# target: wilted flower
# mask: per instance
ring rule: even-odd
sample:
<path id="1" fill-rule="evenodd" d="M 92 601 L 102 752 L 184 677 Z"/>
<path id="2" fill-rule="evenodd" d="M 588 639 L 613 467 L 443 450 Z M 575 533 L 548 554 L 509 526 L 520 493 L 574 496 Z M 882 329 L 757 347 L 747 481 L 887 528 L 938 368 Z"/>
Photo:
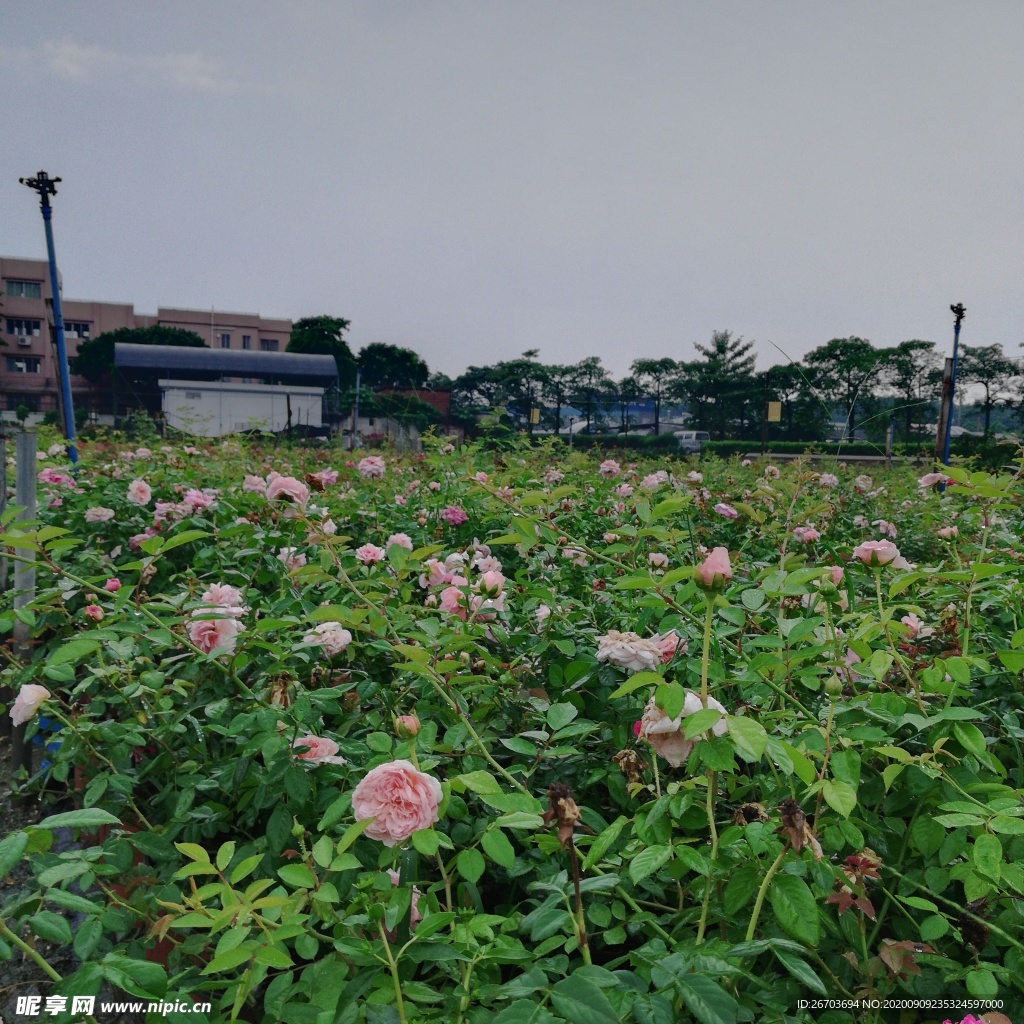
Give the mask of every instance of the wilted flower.
<path id="1" fill-rule="evenodd" d="M 779 469 L 775 466 L 770 464 L 766 466 L 763 475 L 767 478 L 774 479 L 778 479 L 780 475 Z"/>
<path id="2" fill-rule="evenodd" d="M 654 696 L 649 700 L 640 722 L 639 737 L 647 741 L 657 753 L 674 767 L 678 767 L 684 763 L 699 739 L 685 739 L 682 723 L 686 717 L 704 709 L 700 696 L 692 691 L 687 690 L 682 711 L 679 716 L 673 719 L 657 706 Z M 723 705 L 712 697 L 707 697 L 707 707 L 721 712 L 723 717 L 712 726 L 711 731 L 715 736 L 721 736 L 729 729 L 725 718 L 726 710 Z"/>
<path id="3" fill-rule="evenodd" d="M 115 514 L 114 510 L 106 507 L 93 507 L 86 510 L 84 517 L 86 523 L 106 522 L 113 518 Z"/>
<path id="4" fill-rule="evenodd" d="M 652 640 L 642 638 L 634 632 L 621 632 L 617 630 L 609 630 L 608 634 L 598 638 L 597 660 L 631 671 L 654 671 L 662 659 L 662 649 Z"/>
<path id="5" fill-rule="evenodd" d="M 352 633 L 336 621 L 328 621 L 319 624 L 309 633 L 304 636 L 304 642 L 320 645 L 328 656 L 334 656 L 344 651 L 352 641 Z"/>
<path id="6" fill-rule="evenodd" d="M 947 484 L 955 482 L 947 474 L 940 472 L 933 472 L 924 475 L 918 479 L 918 486 L 923 490 L 940 483 Z"/>
<path id="7" fill-rule="evenodd" d="M 818 481 L 819 485 L 825 488 L 833 488 L 839 485 L 839 479 L 836 475 L 829 473 L 819 474 Z"/>
<path id="8" fill-rule="evenodd" d="M 855 487 L 859 492 L 866 492 L 871 490 L 873 484 L 872 477 L 865 475 L 858 475 L 854 481 Z"/>

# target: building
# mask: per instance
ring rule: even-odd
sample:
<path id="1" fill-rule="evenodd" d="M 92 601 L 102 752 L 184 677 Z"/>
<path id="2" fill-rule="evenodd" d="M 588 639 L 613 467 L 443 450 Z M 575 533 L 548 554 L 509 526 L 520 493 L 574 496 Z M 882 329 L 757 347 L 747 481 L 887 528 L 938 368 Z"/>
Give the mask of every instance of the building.
<path id="1" fill-rule="evenodd" d="M 60 386 L 50 325 L 52 318 L 52 297 L 47 260 L 0 257 L 0 390 L 0 410 L 5 420 L 13 420 L 18 407 L 26 408 L 36 421 L 46 412 L 57 409 Z M 76 354 L 80 342 L 117 329 L 158 325 L 194 331 L 213 349 L 284 353 L 290 338 L 291 320 L 266 318 L 257 314 L 231 313 L 214 310 L 191 310 L 160 307 L 155 315 L 136 314 L 132 304 L 83 301 L 62 297 L 65 338 L 69 358 Z M 84 378 L 71 376 L 71 388 L 76 409 L 83 408 L 95 414 L 108 411 L 109 397 L 98 393 Z"/>

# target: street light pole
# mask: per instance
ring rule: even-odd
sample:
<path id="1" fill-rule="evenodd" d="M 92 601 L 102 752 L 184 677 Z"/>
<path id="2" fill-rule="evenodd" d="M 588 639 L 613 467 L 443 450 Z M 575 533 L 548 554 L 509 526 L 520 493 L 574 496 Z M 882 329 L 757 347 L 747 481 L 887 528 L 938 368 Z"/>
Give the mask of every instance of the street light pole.
<path id="1" fill-rule="evenodd" d="M 953 359 L 949 403 L 946 419 L 942 463 L 949 466 L 951 443 L 952 411 L 955 398 L 955 392 L 958 362 L 958 347 L 961 324 L 966 312 L 965 308 L 962 302 L 949 306 L 955 317 Z"/>
<path id="2" fill-rule="evenodd" d="M 75 440 L 75 423 L 66 348 L 64 326 L 51 221 L 52 211 L 49 196 L 57 194 L 56 184 L 62 180 L 58 177 L 51 179 L 45 171 L 39 171 L 34 178 L 19 178 L 20 182 L 38 193 L 44 224 L 48 255 L 53 306 L 54 328 L 57 351 L 58 372 L 60 380 L 65 437 L 67 441 L 67 454 L 73 464 L 79 460 Z"/>

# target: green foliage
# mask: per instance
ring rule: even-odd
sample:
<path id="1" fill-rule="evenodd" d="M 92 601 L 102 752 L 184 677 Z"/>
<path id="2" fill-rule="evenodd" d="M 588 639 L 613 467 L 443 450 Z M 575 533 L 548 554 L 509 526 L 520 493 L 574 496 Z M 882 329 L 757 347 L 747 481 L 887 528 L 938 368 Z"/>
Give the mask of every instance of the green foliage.
<path id="1" fill-rule="evenodd" d="M 430 377 L 428 365 L 416 353 L 409 349 L 381 342 L 376 342 L 363 347 L 359 352 L 357 364 L 361 373 L 361 384 L 371 389 L 387 388 L 402 389 L 422 388 Z"/>
<path id="2" fill-rule="evenodd" d="M 356 360 L 343 336 L 345 331 L 351 326 L 349 320 L 324 315 L 300 319 L 293 324 L 291 335 L 286 351 L 296 353 L 332 356 L 336 362 L 338 373 L 339 387 L 343 389 L 354 387 L 356 372 Z"/>
<path id="3" fill-rule="evenodd" d="M 100 383 L 114 371 L 114 345 L 118 343 L 127 344 L 162 345 L 185 347 L 208 347 L 204 339 L 194 332 L 179 328 L 154 325 L 141 328 L 122 328 L 101 334 L 80 343 L 76 354 L 70 361 L 70 372 L 84 377 L 94 384 Z"/>

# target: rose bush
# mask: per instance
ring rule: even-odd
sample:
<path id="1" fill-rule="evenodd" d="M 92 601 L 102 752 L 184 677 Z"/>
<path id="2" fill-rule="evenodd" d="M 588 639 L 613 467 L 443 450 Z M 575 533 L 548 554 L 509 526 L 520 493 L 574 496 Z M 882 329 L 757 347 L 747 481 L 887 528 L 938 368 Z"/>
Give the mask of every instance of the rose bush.
<path id="1" fill-rule="evenodd" d="M 32 956 L 34 937 L 70 944 L 82 966 L 53 984 L 54 993 L 93 993 L 105 982 L 144 997 L 212 1000 L 213 1020 L 515 1022 L 844 1021 L 850 1014 L 798 1011 L 799 999 L 999 999 L 1013 1017 L 1024 977 L 1024 765 L 1020 719 L 1024 644 L 1020 472 L 990 475 L 955 466 L 943 493 L 920 486 L 911 471 L 875 472 L 871 490 L 853 468 L 831 467 L 828 483 L 804 463 L 778 468 L 704 460 L 700 474 L 669 460 L 632 465 L 546 445 L 372 456 L 350 464 L 336 451 L 223 442 L 131 451 L 101 442 L 86 448 L 74 479 L 54 455 L 40 471 L 40 518 L 4 522 L 9 557 L 35 563 L 38 593 L 28 607 L 0 609 L 0 626 L 27 625 L 34 643 L 9 656 L 2 680 L 32 737 L 41 713 L 61 725 L 59 746 L 23 785 L 50 793 L 64 784 L 74 808 L 0 840 L 0 876 L 21 859 L 31 864 L 31 885 L 3 897 L 0 955 Z M 63 824 L 80 830 L 79 846 L 55 850 L 51 835 Z M 899 546 L 869 533 L 877 520 L 898 531 Z M 83 915 L 73 935 L 59 910 Z"/>

